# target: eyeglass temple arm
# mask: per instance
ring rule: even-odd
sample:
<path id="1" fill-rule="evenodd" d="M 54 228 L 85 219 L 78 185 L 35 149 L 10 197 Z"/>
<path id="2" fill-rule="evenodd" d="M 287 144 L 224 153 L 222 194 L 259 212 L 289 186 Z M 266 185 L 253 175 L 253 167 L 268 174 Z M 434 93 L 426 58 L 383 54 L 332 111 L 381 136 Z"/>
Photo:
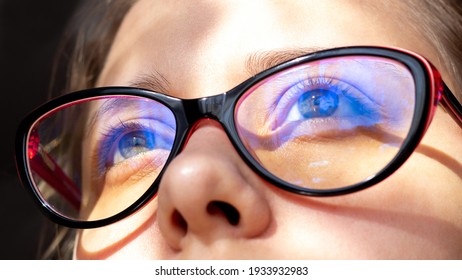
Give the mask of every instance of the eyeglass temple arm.
<path id="1" fill-rule="evenodd" d="M 30 166 L 33 171 L 50 185 L 54 189 L 66 199 L 74 208 L 79 209 L 81 200 L 81 193 L 79 189 L 75 184 L 63 171 L 59 165 L 55 162 L 51 156 L 47 154 L 44 150 L 40 148 L 39 152 L 30 160 Z"/>
<path id="2" fill-rule="evenodd" d="M 443 84 L 443 93 L 440 100 L 440 103 L 446 112 L 448 112 L 458 125 L 462 128 L 462 105 L 446 85 L 447 84 Z"/>

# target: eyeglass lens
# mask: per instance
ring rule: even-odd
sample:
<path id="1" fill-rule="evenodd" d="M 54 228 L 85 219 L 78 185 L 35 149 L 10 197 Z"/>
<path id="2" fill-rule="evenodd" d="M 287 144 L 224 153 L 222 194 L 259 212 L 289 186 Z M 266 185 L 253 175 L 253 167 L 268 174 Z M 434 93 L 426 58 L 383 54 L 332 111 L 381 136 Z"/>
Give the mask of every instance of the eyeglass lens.
<path id="1" fill-rule="evenodd" d="M 414 79 L 407 67 L 395 60 L 371 56 L 349 56 L 324 59 L 295 66 L 272 75 L 261 81 L 242 94 L 235 107 L 234 118 L 239 137 L 249 152 L 260 165 L 281 180 L 303 188 L 316 189 L 333 189 L 352 185 L 363 181 L 385 168 L 397 154 L 410 130 L 415 107 L 415 90 Z M 80 100 L 64 105 L 41 117 L 31 128 L 28 138 L 29 167 L 35 186 L 42 198 L 57 212 L 71 219 L 91 221 L 107 218 L 125 210 L 143 195 L 157 178 L 170 155 L 176 134 L 176 121 L 174 113 L 160 102 L 143 97 L 111 95 Z"/>
<path id="2" fill-rule="evenodd" d="M 235 114 L 238 131 L 246 146 L 256 160 L 271 173 L 282 180 L 304 188 L 317 189 L 333 189 L 345 187 L 362 182 L 383 169 L 397 154 L 410 130 L 415 106 L 415 88 L 413 76 L 405 66 L 394 60 L 376 57 L 355 56 L 326 59 L 301 65 L 272 76 L 250 89 L 239 101 Z"/>
<path id="3" fill-rule="evenodd" d="M 147 98 L 127 96 L 105 96 L 78 101 L 61 107 L 37 121 L 33 127 L 29 142 L 29 159 L 34 182 L 44 200 L 58 213 L 72 219 L 91 221 L 110 217 L 124 210 L 141 197 L 153 183 L 162 169 L 170 153 L 175 138 L 176 124 L 174 115 L 165 105 Z"/>

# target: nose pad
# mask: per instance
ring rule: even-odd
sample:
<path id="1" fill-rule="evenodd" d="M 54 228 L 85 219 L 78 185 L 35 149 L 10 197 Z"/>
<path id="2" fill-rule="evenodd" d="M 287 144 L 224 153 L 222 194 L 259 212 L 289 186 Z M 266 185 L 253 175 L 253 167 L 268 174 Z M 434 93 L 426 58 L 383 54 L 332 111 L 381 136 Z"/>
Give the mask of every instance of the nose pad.
<path id="1" fill-rule="evenodd" d="M 271 221 L 271 214 L 270 207 L 262 189 L 262 181 L 243 161 L 236 152 L 222 128 L 217 122 L 210 120 L 205 120 L 195 128 L 183 150 L 170 164 L 164 174 L 159 187 L 158 199 L 159 207 L 157 212 L 160 231 L 167 242 L 173 249 L 180 250 L 194 240 L 200 240 L 204 243 L 209 244 L 220 238 L 256 238 L 265 232 Z"/>

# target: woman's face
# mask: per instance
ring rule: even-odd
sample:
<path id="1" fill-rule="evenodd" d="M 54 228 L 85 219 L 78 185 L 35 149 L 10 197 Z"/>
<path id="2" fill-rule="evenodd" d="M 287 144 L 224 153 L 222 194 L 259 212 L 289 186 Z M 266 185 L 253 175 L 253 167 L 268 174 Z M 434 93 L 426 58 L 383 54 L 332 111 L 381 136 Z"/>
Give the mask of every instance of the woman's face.
<path id="1" fill-rule="evenodd" d="M 238 155 L 220 124 L 209 119 L 198 123 L 181 152 L 169 165 L 161 181 L 158 194 L 145 207 L 126 219 L 106 227 L 78 232 L 75 258 L 125 258 L 262 259 L 399 258 L 462 258 L 462 216 L 460 212 L 462 201 L 462 131 L 444 111 L 438 109 L 434 120 L 418 149 L 400 169 L 386 180 L 369 189 L 341 197 L 315 198 L 293 194 L 271 185 L 255 174 Z M 260 71 L 301 54 L 334 47 L 360 45 L 395 46 L 417 52 L 435 63 L 446 81 L 451 84 L 435 53 L 400 17 L 401 2 L 341 0 L 311 1 L 189 1 L 173 2 L 141 0 L 137 2 L 124 19 L 99 80 L 98 86 L 136 85 L 182 98 L 198 98 L 225 92 Z M 111 191 L 117 195 L 117 186 Z"/>

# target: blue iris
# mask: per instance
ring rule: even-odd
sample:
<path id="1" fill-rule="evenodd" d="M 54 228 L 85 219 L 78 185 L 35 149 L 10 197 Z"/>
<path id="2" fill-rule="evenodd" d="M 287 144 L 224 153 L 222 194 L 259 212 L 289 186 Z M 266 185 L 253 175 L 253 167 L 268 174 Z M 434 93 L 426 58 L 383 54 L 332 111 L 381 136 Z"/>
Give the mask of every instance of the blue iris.
<path id="1" fill-rule="evenodd" d="M 148 131 L 143 131 L 139 130 L 137 131 L 133 131 L 124 135 L 120 140 L 118 145 L 119 151 L 123 158 L 127 159 L 128 158 L 133 157 L 137 155 L 154 149 L 155 147 L 155 141 L 154 134 Z"/>
<path id="2" fill-rule="evenodd" d="M 306 118 L 313 118 L 326 117 L 330 116 L 335 113 L 338 107 L 339 99 L 338 94 L 330 90 L 322 89 L 317 89 L 306 92 L 299 97 L 298 102 L 298 109 L 301 115 Z"/>

